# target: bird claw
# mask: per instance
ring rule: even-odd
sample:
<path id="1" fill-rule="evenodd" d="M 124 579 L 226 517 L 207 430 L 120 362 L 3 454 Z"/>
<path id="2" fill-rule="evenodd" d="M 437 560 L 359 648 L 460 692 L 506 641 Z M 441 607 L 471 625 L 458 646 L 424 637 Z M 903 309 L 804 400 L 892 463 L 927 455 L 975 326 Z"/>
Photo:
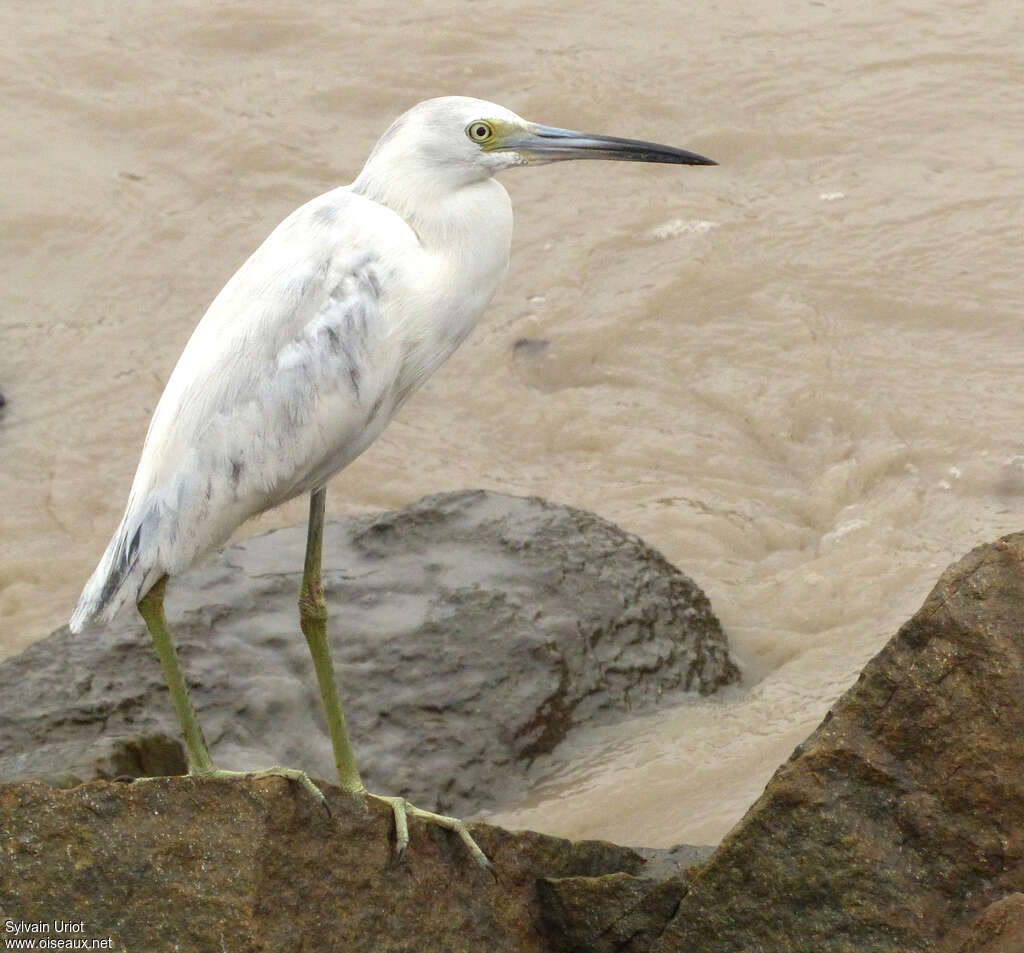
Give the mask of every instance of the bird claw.
<path id="1" fill-rule="evenodd" d="M 493 872 L 494 866 L 477 844 L 463 821 L 457 818 L 423 810 L 409 803 L 405 798 L 379 795 L 368 793 L 368 796 L 387 804 L 392 810 L 394 816 L 396 833 L 396 859 L 401 860 L 404 856 L 409 842 L 408 823 L 407 816 L 410 815 L 424 821 L 454 832 L 459 836 L 477 865 L 486 870 Z"/>
<path id="2" fill-rule="evenodd" d="M 328 802 L 324 794 L 310 778 L 307 773 L 299 769 L 287 768 L 280 766 L 273 766 L 269 768 L 252 771 L 236 771 L 214 768 L 208 771 L 190 771 L 191 775 L 204 778 L 238 778 L 257 779 L 278 776 L 299 784 L 324 810 L 329 818 L 333 816 Z"/>

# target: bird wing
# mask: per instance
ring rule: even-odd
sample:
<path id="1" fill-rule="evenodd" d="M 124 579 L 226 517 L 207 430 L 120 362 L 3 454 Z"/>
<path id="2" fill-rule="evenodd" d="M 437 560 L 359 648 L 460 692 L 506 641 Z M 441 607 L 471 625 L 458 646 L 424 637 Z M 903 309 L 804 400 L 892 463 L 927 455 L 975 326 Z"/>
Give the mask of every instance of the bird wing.
<path id="1" fill-rule="evenodd" d="M 224 287 L 196 329 L 173 372 L 150 425 L 139 469 L 146 491 L 184 469 L 208 476 L 241 468 L 268 508 L 310 487 L 302 485 L 309 470 L 338 455 L 364 431 L 396 358 L 393 334 L 394 317 L 383 304 L 382 267 L 395 284 L 394 249 L 403 245 L 412 253 L 416 238 L 401 219 L 381 207 L 341 188 L 301 207 L 281 224 Z"/>
<path id="2" fill-rule="evenodd" d="M 409 273 L 409 257 L 422 253 L 414 232 L 394 213 L 343 188 L 316 198 L 285 219 L 227 283 L 196 328 L 173 371 L 152 418 L 123 520 L 82 596 L 72 624 L 77 630 L 96 614 L 108 619 L 129 595 L 137 599 L 162 573 L 178 573 L 203 553 L 224 542 L 245 519 L 319 485 L 368 446 L 385 425 L 396 402 L 390 392 L 402 359 L 395 327 L 399 319 L 389 301 L 402 298 L 401 275 Z"/>

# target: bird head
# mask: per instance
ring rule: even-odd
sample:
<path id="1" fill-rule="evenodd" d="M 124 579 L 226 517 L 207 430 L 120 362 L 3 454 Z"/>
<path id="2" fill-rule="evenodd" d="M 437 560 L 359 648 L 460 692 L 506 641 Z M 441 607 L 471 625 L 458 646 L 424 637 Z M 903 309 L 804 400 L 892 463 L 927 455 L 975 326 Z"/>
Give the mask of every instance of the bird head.
<path id="1" fill-rule="evenodd" d="M 584 158 L 697 165 L 716 165 L 714 161 L 692 152 L 652 142 L 586 133 L 533 123 L 494 103 L 466 97 L 442 97 L 421 102 L 398 118 L 376 144 L 366 167 L 386 165 L 391 174 L 426 172 L 456 186 L 485 178 L 510 167 Z"/>

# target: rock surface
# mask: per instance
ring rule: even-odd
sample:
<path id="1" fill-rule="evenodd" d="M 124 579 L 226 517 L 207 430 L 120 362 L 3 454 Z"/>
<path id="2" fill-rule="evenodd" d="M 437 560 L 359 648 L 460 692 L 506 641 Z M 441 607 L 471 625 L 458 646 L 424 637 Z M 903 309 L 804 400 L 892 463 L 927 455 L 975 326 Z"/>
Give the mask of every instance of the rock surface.
<path id="1" fill-rule="evenodd" d="M 124 785 L 96 782 L 64 792 L 33 781 L 0 788 L 0 910 L 24 921 L 83 919 L 94 936 L 117 936 L 127 950 L 505 951 L 561 953 L 1021 953 L 1024 929 L 1024 533 L 975 550 L 945 573 L 923 606 L 870 664 L 821 725 L 772 779 L 764 793 L 706 863 L 685 870 L 670 853 L 647 859 L 638 851 L 595 843 L 578 844 L 474 824 L 474 834 L 497 865 L 496 879 L 474 867 L 452 835 L 414 823 L 408 857 L 397 865 L 390 854 L 391 824 L 386 808 L 372 802 L 367 810 L 330 788 L 331 819 L 283 780 L 213 782 L 177 777 Z"/>
<path id="2" fill-rule="evenodd" d="M 962 942 L 954 937 L 952 944 L 942 943 L 942 950 L 960 953 L 1021 953 L 1024 949 L 1024 893 L 1015 893 L 998 900 L 986 907 L 966 932 L 966 938 Z"/>
<path id="3" fill-rule="evenodd" d="M 544 923 L 544 901 L 536 886 L 540 877 L 606 879 L 641 888 L 616 897 L 615 917 L 644 899 L 644 859 L 633 850 L 599 842 L 571 843 L 532 833 L 511 834 L 482 824 L 473 826 L 474 836 L 496 865 L 494 875 L 475 866 L 457 837 L 412 820 L 406 858 L 396 861 L 390 810 L 378 802 L 358 802 L 328 787 L 331 817 L 302 792 L 282 779 L 201 782 L 185 778 L 163 778 L 130 784 L 95 781 L 66 792 L 35 781 L 0 788 L 0 940 L 14 935 L 3 929 L 6 918 L 25 923 L 82 920 L 85 939 L 112 939 L 112 949 L 134 953 L 173 950 L 177 953 L 301 951 L 349 953 L 540 953 L 554 949 Z M 652 929 L 643 907 L 632 913 L 638 930 Z M 675 900 L 682 893 L 682 880 L 675 880 Z"/>
<path id="4" fill-rule="evenodd" d="M 707 693 L 739 677 L 718 623 L 696 585 L 638 539 L 592 514 L 540 501 L 478 491 L 433 496 L 400 511 L 369 518 L 330 521 L 325 530 L 325 581 L 333 649 L 346 712 L 366 783 L 375 791 L 409 795 L 421 806 L 464 814 L 511 803 L 524 792 L 523 769 L 538 754 L 550 752 L 571 730 L 683 700 L 687 692 Z M 305 543 L 304 526 L 244 540 L 169 585 L 168 616 L 214 758 L 222 768 L 255 768 L 281 763 L 333 778 L 333 760 L 296 604 Z M 0 666 L 0 780 L 39 776 L 64 785 L 95 777 L 183 773 L 185 769 L 176 720 L 150 640 L 138 616 L 128 611 L 109 627 L 72 637 L 65 628 Z"/>
<path id="5" fill-rule="evenodd" d="M 841 698 L 825 721 L 776 773 L 763 794 L 703 868 L 652 950 L 656 953 L 752 953 L 756 951 L 824 953 L 911 953 L 954 942 L 950 950 L 975 950 L 1022 926 L 1018 900 L 991 907 L 1024 887 L 1024 536 L 1019 533 L 975 550 L 945 572 L 920 610 L 866 667 L 857 683 Z M 990 946 L 992 951 L 1022 950 L 1022 946 Z"/>

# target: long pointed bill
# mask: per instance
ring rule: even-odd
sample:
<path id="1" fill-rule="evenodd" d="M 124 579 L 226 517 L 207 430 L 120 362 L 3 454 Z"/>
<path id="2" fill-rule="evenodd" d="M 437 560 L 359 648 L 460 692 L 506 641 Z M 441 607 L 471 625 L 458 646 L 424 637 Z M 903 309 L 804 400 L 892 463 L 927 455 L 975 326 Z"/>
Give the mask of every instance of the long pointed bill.
<path id="1" fill-rule="evenodd" d="M 616 137 L 590 134 L 530 123 L 526 132 L 517 131 L 495 145 L 496 150 L 517 152 L 530 162 L 549 162 L 570 159 L 598 159 L 695 165 L 717 165 L 715 161 L 692 152 L 652 142 Z"/>

